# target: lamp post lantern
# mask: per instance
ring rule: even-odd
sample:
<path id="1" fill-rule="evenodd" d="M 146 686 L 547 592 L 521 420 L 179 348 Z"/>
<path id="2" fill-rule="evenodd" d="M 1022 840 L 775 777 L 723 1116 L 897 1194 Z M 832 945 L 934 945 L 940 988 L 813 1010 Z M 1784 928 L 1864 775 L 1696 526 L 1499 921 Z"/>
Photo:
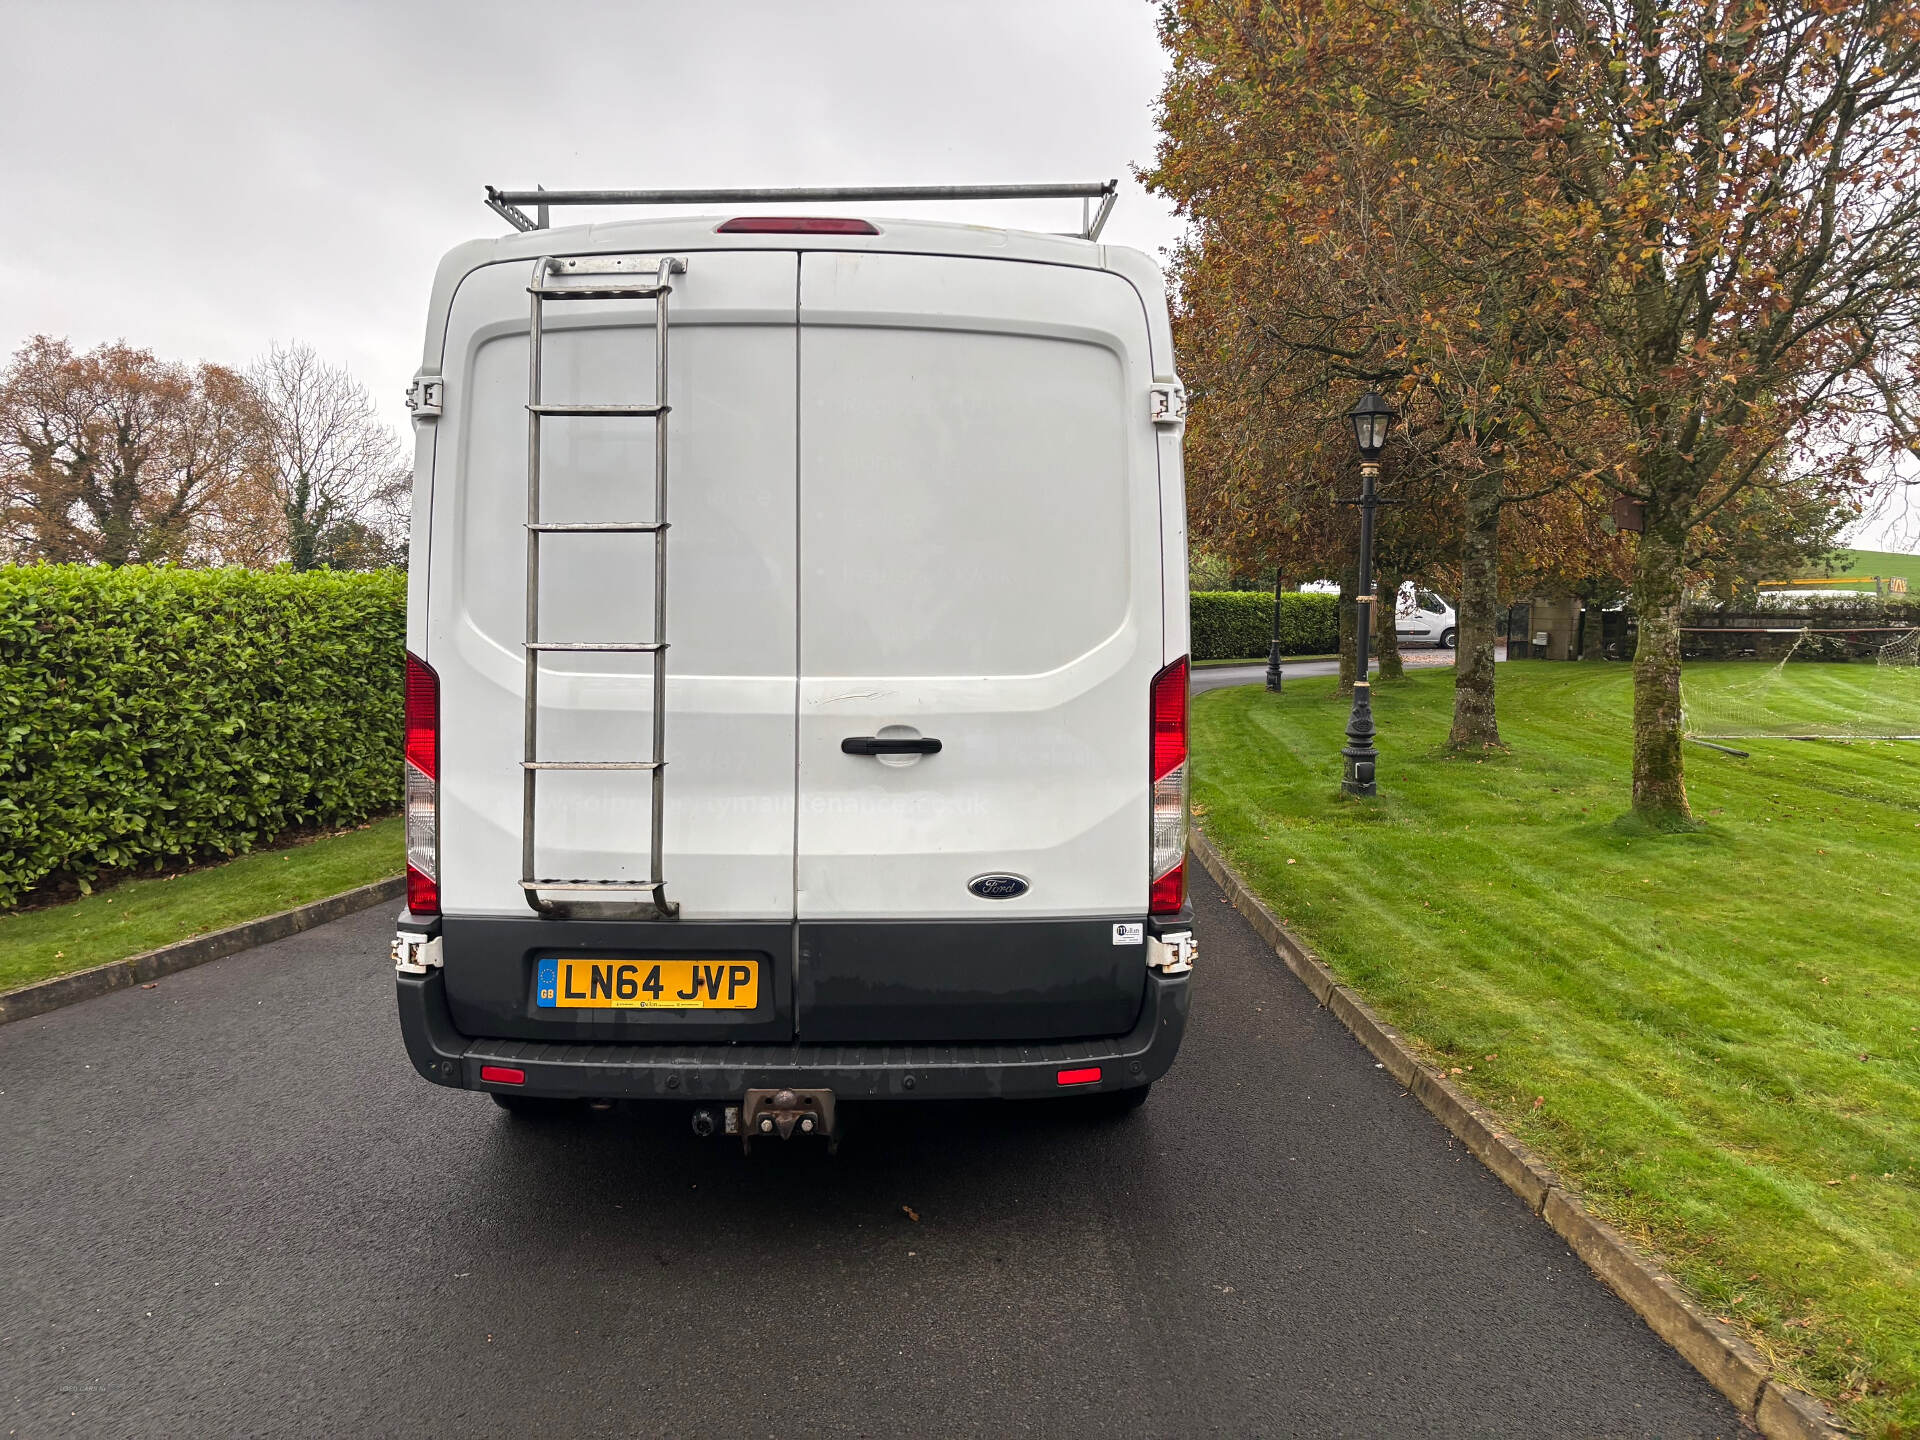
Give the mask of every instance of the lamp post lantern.
<path id="1" fill-rule="evenodd" d="M 1371 569 L 1374 515 L 1379 502 L 1376 491 L 1380 470 L 1379 462 L 1395 412 L 1375 392 L 1369 391 L 1348 412 L 1361 458 L 1361 493 L 1358 502 L 1361 517 L 1355 624 L 1356 671 L 1352 708 L 1346 732 L 1349 743 L 1342 750 L 1344 761 L 1343 792 L 1357 796 L 1375 795 L 1377 755 L 1368 676 L 1369 650 L 1375 602 Z"/>

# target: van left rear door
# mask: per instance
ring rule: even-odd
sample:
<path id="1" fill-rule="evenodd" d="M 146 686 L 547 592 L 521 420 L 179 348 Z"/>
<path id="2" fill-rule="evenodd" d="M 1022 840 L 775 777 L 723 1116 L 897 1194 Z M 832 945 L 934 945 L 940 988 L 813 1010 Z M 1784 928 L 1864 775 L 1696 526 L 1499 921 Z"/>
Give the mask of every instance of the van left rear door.
<path id="1" fill-rule="evenodd" d="M 664 873 L 680 922 L 558 922 L 535 917 L 520 889 L 527 491 L 528 295 L 532 259 L 489 265 L 463 280 L 451 310 L 445 353 L 446 400 L 435 457 L 427 660 L 441 677 L 441 889 L 447 939 L 446 985 L 456 1022 L 466 1033 L 533 1038 L 649 1038 L 664 1026 L 682 1038 L 783 1038 L 790 1035 L 796 637 L 796 254 L 734 251 L 691 253 L 671 295 Z M 743 1030 L 741 1017 L 642 1010 L 584 1019 L 532 1005 L 534 965 L 557 948 L 615 955 L 671 942 L 679 956 L 750 948 L 767 964 L 771 999 Z M 543 641 L 651 640 L 653 621 L 653 543 L 651 535 L 559 533 L 543 537 L 539 626 Z M 545 877 L 644 879 L 649 863 L 650 791 L 646 772 L 541 771 L 538 783 L 536 867 Z M 543 655 L 537 744 L 542 760 L 644 759 L 651 751 L 652 677 L 647 655 L 562 653 Z M 644 418 L 584 416 L 543 421 L 542 521 L 653 520 L 654 426 Z M 649 301 L 550 302 L 545 313 L 543 400 L 550 404 L 640 404 L 654 396 L 655 308 Z"/>

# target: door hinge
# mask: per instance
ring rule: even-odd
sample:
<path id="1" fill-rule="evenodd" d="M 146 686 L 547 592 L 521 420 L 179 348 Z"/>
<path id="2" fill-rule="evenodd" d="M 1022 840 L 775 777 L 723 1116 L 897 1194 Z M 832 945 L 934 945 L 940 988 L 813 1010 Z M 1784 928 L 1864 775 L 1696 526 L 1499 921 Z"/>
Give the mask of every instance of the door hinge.
<path id="1" fill-rule="evenodd" d="M 1197 953 L 1197 944 L 1191 932 L 1177 932 L 1161 936 L 1150 936 L 1148 942 L 1147 967 L 1168 976 L 1190 974 L 1193 960 Z"/>
<path id="2" fill-rule="evenodd" d="M 409 384 L 405 403 L 416 419 L 435 418 L 442 414 L 444 395 L 444 378 L 436 376 L 418 376 Z"/>
<path id="3" fill-rule="evenodd" d="M 427 937 L 414 932 L 401 931 L 395 935 L 390 952 L 397 974 L 424 975 L 431 969 L 443 967 L 441 936 Z"/>
<path id="4" fill-rule="evenodd" d="M 1149 414 L 1153 424 L 1163 426 L 1179 425 L 1185 421 L 1187 409 L 1185 388 L 1180 382 L 1152 384 L 1149 391 Z"/>

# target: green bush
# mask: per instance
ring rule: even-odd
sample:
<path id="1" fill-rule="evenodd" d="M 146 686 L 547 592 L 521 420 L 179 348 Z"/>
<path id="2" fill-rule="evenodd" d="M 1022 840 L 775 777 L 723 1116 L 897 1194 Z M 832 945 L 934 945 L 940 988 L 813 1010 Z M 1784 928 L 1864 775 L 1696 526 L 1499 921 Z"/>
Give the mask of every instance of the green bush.
<path id="1" fill-rule="evenodd" d="M 35 886 L 69 879 L 84 886 L 101 871 L 240 852 L 292 828 L 355 823 L 399 803 L 406 588 L 403 575 L 28 566 L 0 568 L 0 905 L 10 905 Z"/>
<path id="2" fill-rule="evenodd" d="M 1272 628 L 1273 602 L 1271 592 L 1194 592 L 1190 597 L 1190 619 L 1193 660 L 1264 658 L 1268 652 Z M 1338 650 L 1338 597 L 1330 594 L 1293 592 L 1282 596 L 1281 621 L 1282 654 L 1326 654 Z"/>

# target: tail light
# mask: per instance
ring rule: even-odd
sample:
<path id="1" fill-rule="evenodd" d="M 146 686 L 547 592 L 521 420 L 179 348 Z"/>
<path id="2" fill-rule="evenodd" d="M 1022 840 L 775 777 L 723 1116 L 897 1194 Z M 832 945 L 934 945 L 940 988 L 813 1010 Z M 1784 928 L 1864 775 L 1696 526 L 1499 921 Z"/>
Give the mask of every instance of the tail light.
<path id="1" fill-rule="evenodd" d="M 436 672 L 410 653 L 406 656 L 404 800 L 406 833 L 407 909 L 415 915 L 436 915 L 440 911 L 438 881 L 437 806 L 438 684 Z"/>
<path id="2" fill-rule="evenodd" d="M 1189 660 L 1184 656 L 1157 672 L 1151 690 L 1151 752 L 1152 818 L 1150 876 L 1150 914 L 1159 915 L 1177 914 L 1185 903 L 1189 810 Z"/>

